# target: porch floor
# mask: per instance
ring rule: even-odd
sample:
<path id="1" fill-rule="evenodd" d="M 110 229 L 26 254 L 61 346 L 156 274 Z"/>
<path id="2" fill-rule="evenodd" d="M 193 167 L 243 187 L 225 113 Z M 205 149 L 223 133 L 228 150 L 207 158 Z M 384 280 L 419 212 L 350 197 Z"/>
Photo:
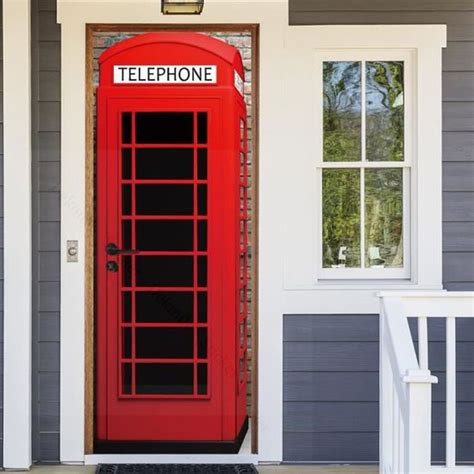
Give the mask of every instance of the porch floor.
<path id="1" fill-rule="evenodd" d="M 352 465 L 330 465 L 326 466 L 304 465 L 266 465 L 257 467 L 260 474 L 288 474 L 292 473 L 321 474 L 347 474 L 351 473 L 358 474 L 373 474 L 378 473 L 378 466 Z M 35 474 L 93 474 L 95 471 L 95 466 L 58 466 L 46 465 L 38 466 L 33 467 L 31 471 Z"/>

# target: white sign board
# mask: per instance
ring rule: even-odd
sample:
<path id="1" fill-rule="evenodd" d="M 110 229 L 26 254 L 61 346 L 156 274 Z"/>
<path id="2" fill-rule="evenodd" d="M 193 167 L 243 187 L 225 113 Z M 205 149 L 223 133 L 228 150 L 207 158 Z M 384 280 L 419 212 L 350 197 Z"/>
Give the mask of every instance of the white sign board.
<path id="1" fill-rule="evenodd" d="M 217 81 L 217 65 L 114 65 L 114 77 L 113 79 L 115 84 L 215 84 Z"/>

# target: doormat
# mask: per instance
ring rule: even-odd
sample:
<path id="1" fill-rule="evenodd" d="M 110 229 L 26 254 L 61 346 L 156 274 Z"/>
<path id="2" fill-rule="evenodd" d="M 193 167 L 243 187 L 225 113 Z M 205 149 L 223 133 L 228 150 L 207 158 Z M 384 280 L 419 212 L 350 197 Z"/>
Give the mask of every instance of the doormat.
<path id="1" fill-rule="evenodd" d="M 253 474 L 258 472 L 252 464 L 99 464 L 95 474 Z"/>

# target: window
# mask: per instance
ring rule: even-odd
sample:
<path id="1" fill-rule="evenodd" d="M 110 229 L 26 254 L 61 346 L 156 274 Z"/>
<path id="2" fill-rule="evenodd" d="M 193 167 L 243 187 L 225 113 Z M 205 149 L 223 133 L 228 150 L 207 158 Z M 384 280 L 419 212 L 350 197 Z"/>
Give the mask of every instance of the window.
<path id="1" fill-rule="evenodd" d="M 321 61 L 322 88 L 321 152 L 318 166 L 321 192 L 320 225 L 320 278 L 360 279 L 389 278 L 401 279 L 410 277 L 410 215 L 412 156 L 409 128 L 412 124 L 410 88 L 410 55 L 401 54 L 369 53 L 365 54 L 332 53 Z"/>

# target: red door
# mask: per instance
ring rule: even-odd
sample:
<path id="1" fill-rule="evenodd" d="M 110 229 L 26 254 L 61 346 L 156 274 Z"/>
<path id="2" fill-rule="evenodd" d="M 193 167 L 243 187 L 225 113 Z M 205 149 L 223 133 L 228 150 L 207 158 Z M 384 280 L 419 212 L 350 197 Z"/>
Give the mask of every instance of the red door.
<path id="1" fill-rule="evenodd" d="M 96 239 L 97 308 L 96 361 L 96 452 L 154 452 L 220 450 L 215 447 L 240 440 L 246 429 L 246 224 L 247 214 L 245 210 L 247 178 L 246 171 L 245 107 L 241 96 L 233 85 L 235 63 L 217 62 L 217 77 L 230 84 L 220 86 L 116 86 L 111 82 L 114 63 L 108 58 L 101 67 L 101 86 L 98 93 L 98 129 Z M 114 51 L 108 55 L 120 64 L 172 62 L 165 55 L 174 56 L 162 43 L 166 41 L 216 47 L 215 40 L 190 34 L 147 35 L 130 40 L 132 55 L 124 45 L 122 57 Z M 180 58 L 188 63 L 197 59 L 195 51 L 180 43 Z M 236 52 L 224 44 L 224 52 L 234 59 Z M 208 51 L 200 62 L 211 64 Z M 238 55 L 237 65 L 242 75 L 241 61 Z M 141 42 L 147 51 L 140 56 Z M 161 48 L 150 47 L 161 41 Z"/>

